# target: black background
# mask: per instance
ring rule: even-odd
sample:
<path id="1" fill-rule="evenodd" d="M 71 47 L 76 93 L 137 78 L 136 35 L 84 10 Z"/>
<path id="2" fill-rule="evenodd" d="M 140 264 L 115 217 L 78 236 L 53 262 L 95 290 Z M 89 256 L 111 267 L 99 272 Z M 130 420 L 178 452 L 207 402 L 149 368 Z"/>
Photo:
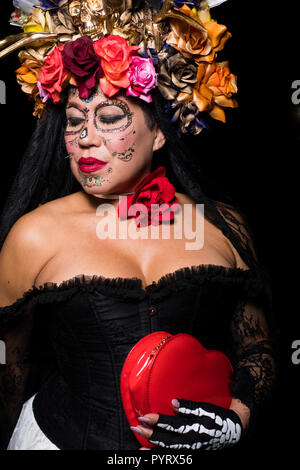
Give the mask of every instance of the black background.
<path id="1" fill-rule="evenodd" d="M 291 364 L 292 341 L 300 338 L 300 332 L 297 319 L 299 315 L 298 298 L 298 206 L 299 172 L 298 168 L 300 133 L 300 107 L 291 104 L 292 82 L 300 78 L 300 42 L 297 36 L 297 14 L 295 7 L 281 6 L 282 2 L 262 1 L 230 0 L 212 11 L 212 16 L 221 23 L 226 24 L 233 37 L 227 44 L 219 60 L 229 59 L 232 72 L 238 76 L 238 94 L 239 108 L 228 112 L 226 125 L 215 122 L 209 131 L 193 140 L 194 150 L 198 154 L 201 165 L 214 180 L 231 194 L 236 202 L 247 214 L 255 234 L 259 254 L 270 273 L 273 284 L 274 300 L 274 314 L 280 329 L 280 357 L 279 361 L 280 371 L 273 397 L 265 408 L 251 441 L 244 443 L 241 447 L 244 456 L 250 456 L 261 450 L 267 455 L 276 454 L 281 451 L 288 456 L 295 449 L 299 432 L 291 432 L 291 424 L 300 422 L 299 379 L 300 366 Z M 14 71 L 19 65 L 17 54 L 0 61 L 0 79 L 6 83 L 6 104 L 0 107 L 2 141 L 0 159 L 0 193 L 2 202 L 7 195 L 20 159 L 36 121 L 32 114 L 32 106 L 16 82 Z M 6 1 L 0 6 L 1 38 L 22 31 L 8 24 L 12 2 Z"/>

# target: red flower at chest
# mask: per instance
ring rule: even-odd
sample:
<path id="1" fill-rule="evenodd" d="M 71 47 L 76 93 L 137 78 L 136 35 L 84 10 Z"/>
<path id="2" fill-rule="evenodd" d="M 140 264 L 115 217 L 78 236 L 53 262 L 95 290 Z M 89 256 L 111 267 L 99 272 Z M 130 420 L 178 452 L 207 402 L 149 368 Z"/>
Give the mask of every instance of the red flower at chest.
<path id="1" fill-rule="evenodd" d="M 125 197 L 120 201 L 118 209 L 118 214 L 121 219 L 125 219 L 129 217 L 135 217 L 136 227 L 141 227 L 151 225 L 158 225 L 165 222 L 174 220 L 174 215 L 180 208 L 178 200 L 175 195 L 175 189 L 166 176 L 164 167 L 159 167 L 153 172 L 145 176 L 142 180 L 136 187 L 133 194 Z"/>

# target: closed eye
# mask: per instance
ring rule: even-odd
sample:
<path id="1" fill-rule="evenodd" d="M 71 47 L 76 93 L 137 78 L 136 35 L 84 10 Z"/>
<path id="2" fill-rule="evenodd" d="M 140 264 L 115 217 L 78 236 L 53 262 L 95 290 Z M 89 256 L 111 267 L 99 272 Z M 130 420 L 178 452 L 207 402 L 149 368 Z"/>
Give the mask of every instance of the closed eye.
<path id="1" fill-rule="evenodd" d="M 81 118 L 73 117 L 69 117 L 67 120 L 69 125 L 72 127 L 75 127 L 83 123 L 84 121 L 85 123 L 85 120 Z"/>
<path id="2" fill-rule="evenodd" d="M 118 115 L 113 114 L 115 115 L 102 114 L 104 115 L 100 115 L 99 118 L 100 122 L 109 124 L 111 123 L 115 123 L 123 119 L 125 116 L 124 114 Z"/>

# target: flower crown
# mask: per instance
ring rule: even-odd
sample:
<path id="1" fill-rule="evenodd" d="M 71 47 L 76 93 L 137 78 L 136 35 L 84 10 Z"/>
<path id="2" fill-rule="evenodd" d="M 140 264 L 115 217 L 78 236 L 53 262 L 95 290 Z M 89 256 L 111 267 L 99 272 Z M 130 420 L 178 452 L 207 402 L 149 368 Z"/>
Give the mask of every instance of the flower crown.
<path id="1" fill-rule="evenodd" d="M 47 100 L 51 99 L 55 104 L 61 100 L 68 85 L 76 86 L 82 99 L 88 100 L 97 86 L 110 98 L 123 89 L 128 96 L 133 96 L 150 103 L 152 91 L 156 86 L 166 101 L 166 109 L 172 122 L 177 123 L 180 133 L 198 134 L 206 126 L 205 113 L 214 119 L 225 122 L 224 108 L 237 106 L 235 96 L 237 92 L 236 77 L 230 72 L 227 61 L 217 62 L 217 55 L 224 47 L 231 34 L 224 25 L 219 24 L 211 18 L 210 7 L 216 6 L 227 0 L 164 0 L 160 9 L 155 12 L 145 3 L 135 8 L 129 0 L 14 0 L 15 11 L 11 15 L 10 24 L 22 27 L 23 33 L 11 36 L 0 42 L 0 57 L 25 46 L 19 54 L 21 65 L 16 71 L 18 82 L 23 90 L 35 102 L 34 115 L 40 117 Z"/>

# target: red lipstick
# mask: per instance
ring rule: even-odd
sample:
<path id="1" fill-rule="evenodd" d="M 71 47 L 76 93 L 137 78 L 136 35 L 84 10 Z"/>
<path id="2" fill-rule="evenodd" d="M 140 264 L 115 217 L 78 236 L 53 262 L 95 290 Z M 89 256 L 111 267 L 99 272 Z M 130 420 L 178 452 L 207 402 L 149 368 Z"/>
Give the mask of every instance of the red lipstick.
<path id="1" fill-rule="evenodd" d="M 87 173 L 95 172 L 98 171 L 106 165 L 107 165 L 107 162 L 102 161 L 98 159 L 92 158 L 93 157 L 85 158 L 81 157 L 78 162 L 79 168 L 82 172 Z"/>

